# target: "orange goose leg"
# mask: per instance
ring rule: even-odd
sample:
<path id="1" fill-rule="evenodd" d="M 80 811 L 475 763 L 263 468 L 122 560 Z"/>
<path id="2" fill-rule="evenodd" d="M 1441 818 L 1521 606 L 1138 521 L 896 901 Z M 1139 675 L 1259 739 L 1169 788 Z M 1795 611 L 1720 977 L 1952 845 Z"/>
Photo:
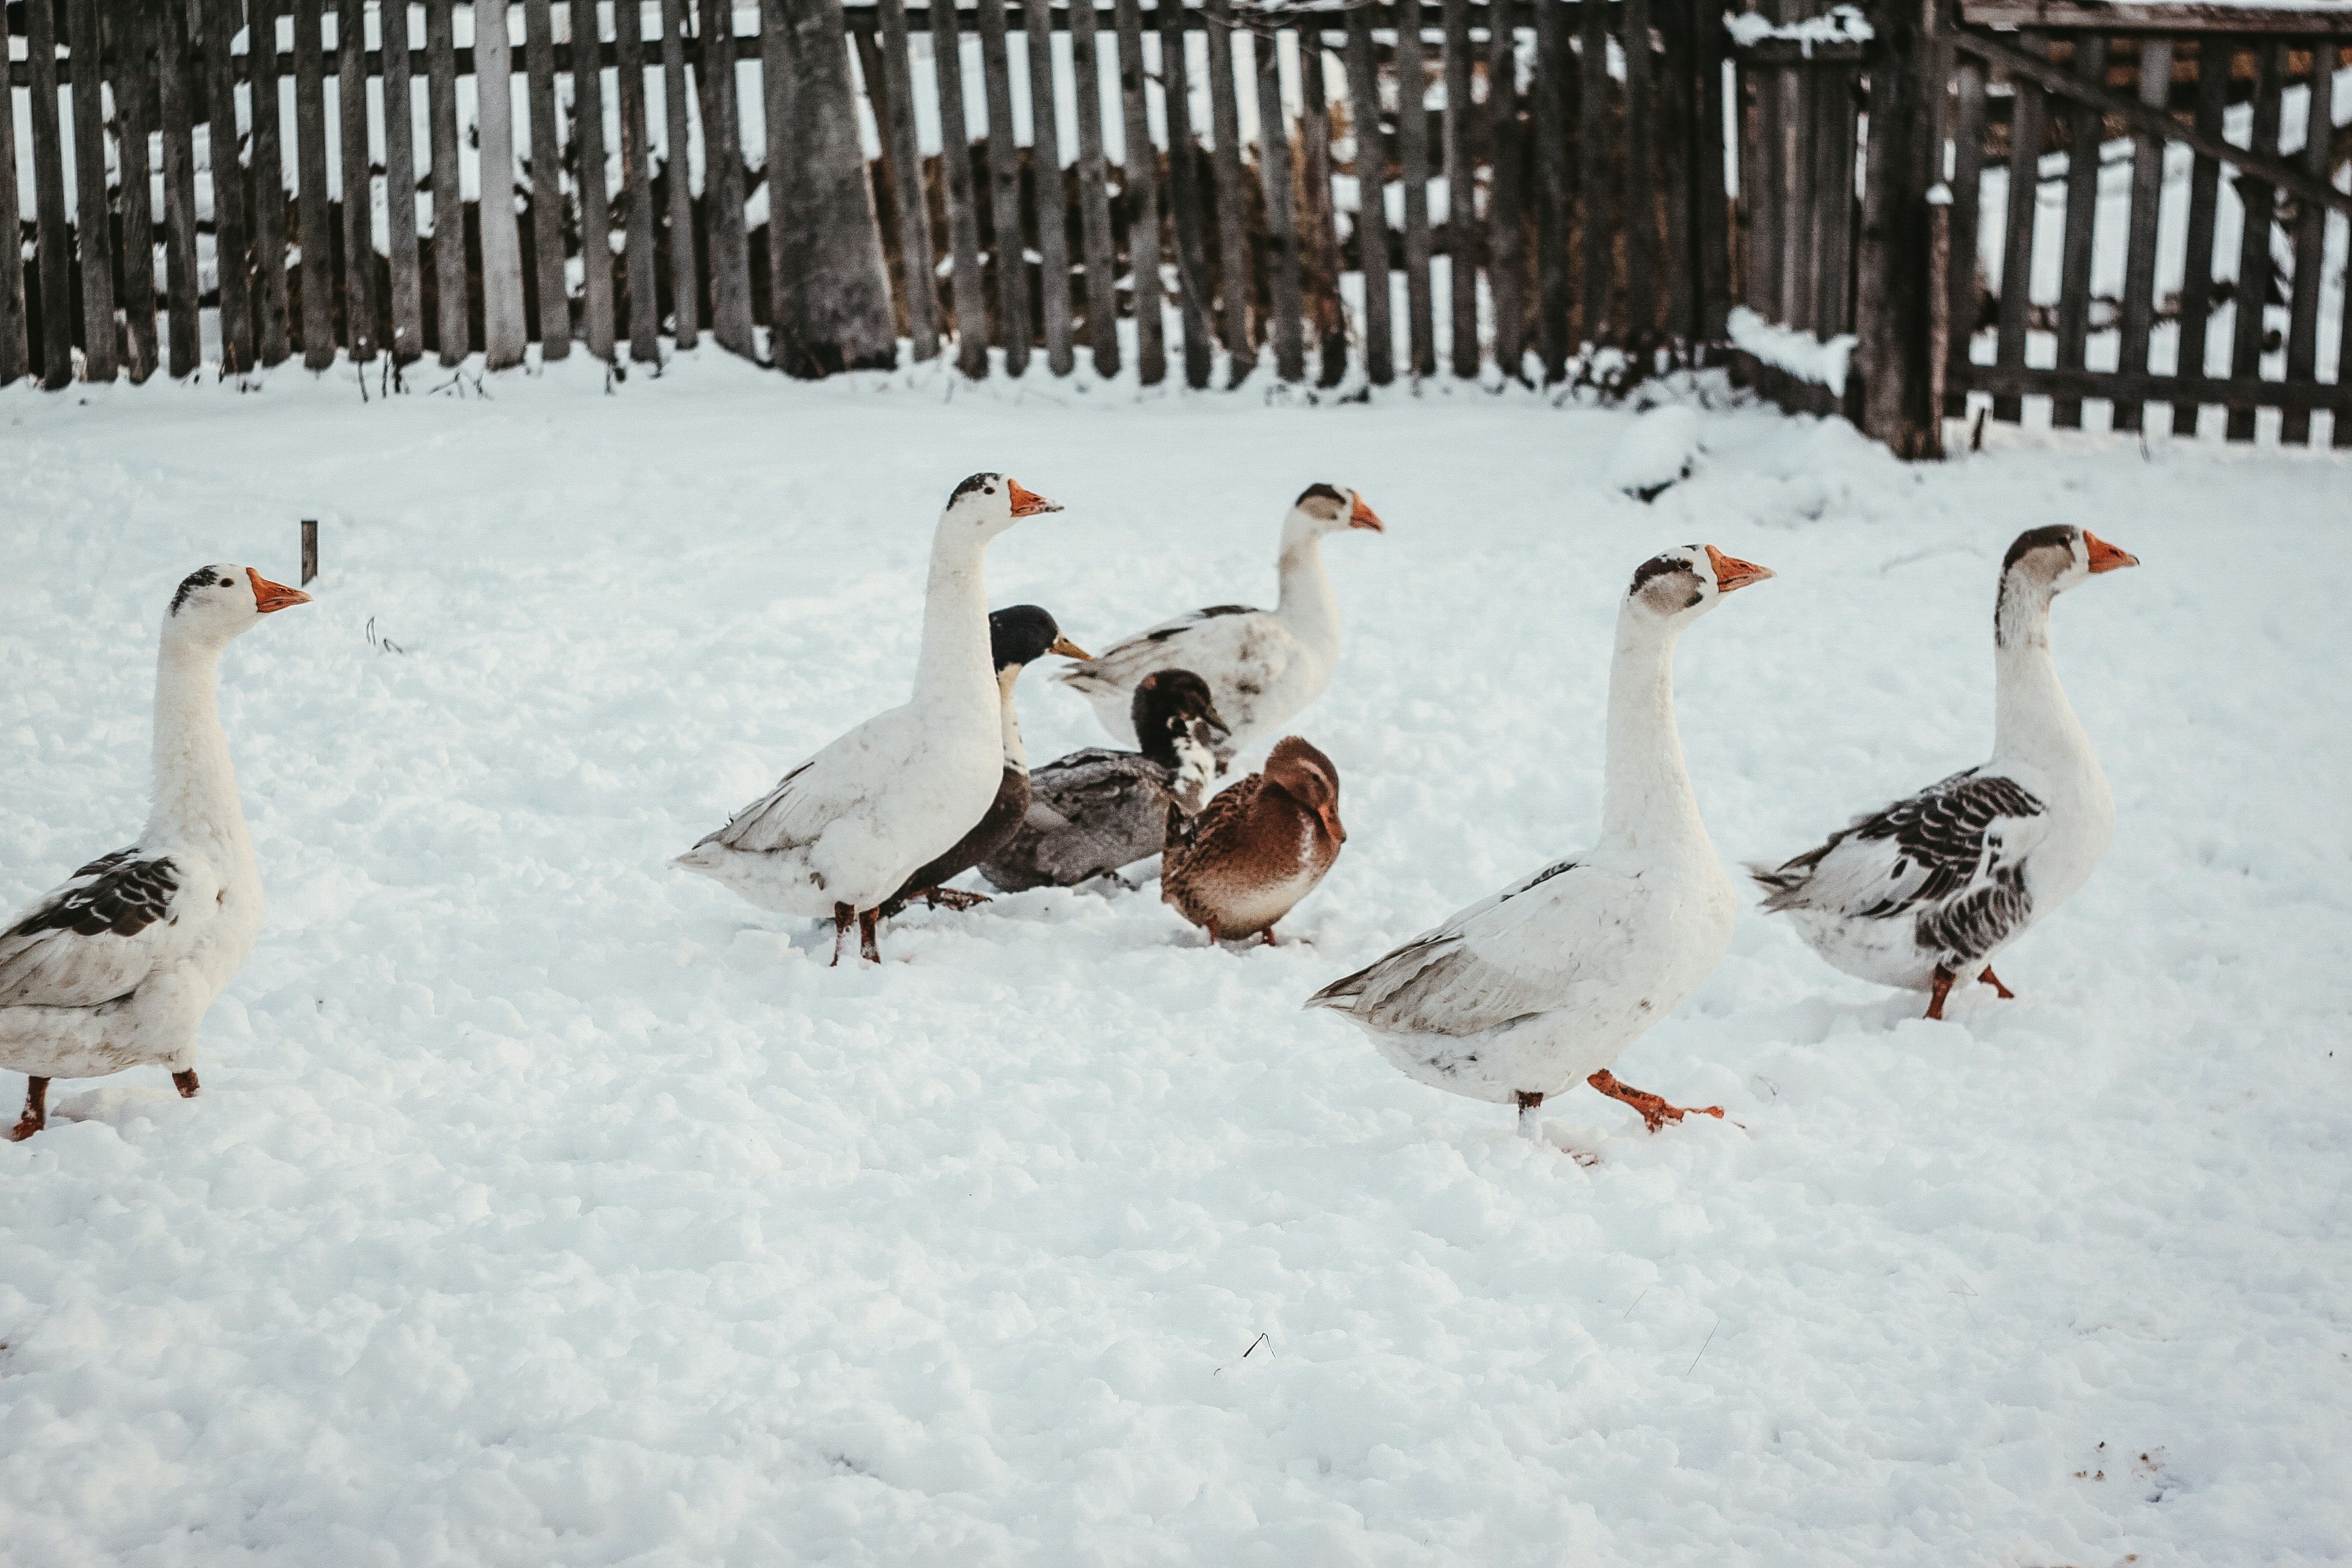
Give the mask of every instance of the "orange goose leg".
<path id="1" fill-rule="evenodd" d="M 176 1089 L 182 1098 L 196 1098 L 201 1090 L 196 1072 L 190 1069 L 173 1073 L 172 1078 Z"/>
<path id="2" fill-rule="evenodd" d="M 877 935 L 877 928 L 879 916 L 877 910 L 868 910 L 858 914 L 857 921 L 860 936 L 860 954 L 862 959 L 877 963 L 881 962 Z"/>
<path id="3" fill-rule="evenodd" d="M 1990 966 L 1987 964 L 1979 976 L 1980 981 L 1994 987 L 2000 998 L 2005 1000 L 2014 999 L 2014 993 L 2000 981 Z"/>
<path id="4" fill-rule="evenodd" d="M 1924 1017 L 1933 1020 L 1943 1020 L 1946 1000 L 1958 977 L 1950 969 L 1939 964 L 1933 970 L 1931 999 Z"/>
<path id="5" fill-rule="evenodd" d="M 28 1139 L 46 1126 L 46 1097 L 50 1079 L 45 1077 L 28 1077 L 26 1096 L 21 1117 L 9 1135 L 10 1142 L 19 1142 Z"/>
<path id="6" fill-rule="evenodd" d="M 840 961 L 843 944 L 847 930 L 856 917 L 853 906 L 845 902 L 836 902 L 834 910 L 835 940 L 833 954 L 829 966 L 837 967 Z"/>
<path id="7" fill-rule="evenodd" d="M 1649 1131 L 1654 1133 L 1668 1121 L 1678 1122 L 1688 1113 L 1706 1114 L 1721 1120 L 1725 1114 L 1721 1107 L 1676 1107 L 1657 1095 L 1623 1085 L 1606 1068 L 1589 1076 L 1588 1083 L 1602 1094 L 1629 1105 L 1642 1115 Z"/>
<path id="8" fill-rule="evenodd" d="M 1533 1141 L 1540 1142 L 1541 1119 L 1538 1112 L 1545 1097 L 1543 1093 L 1532 1091 L 1517 1091 L 1516 1096 L 1518 1110 L 1517 1131 L 1519 1136 Z"/>

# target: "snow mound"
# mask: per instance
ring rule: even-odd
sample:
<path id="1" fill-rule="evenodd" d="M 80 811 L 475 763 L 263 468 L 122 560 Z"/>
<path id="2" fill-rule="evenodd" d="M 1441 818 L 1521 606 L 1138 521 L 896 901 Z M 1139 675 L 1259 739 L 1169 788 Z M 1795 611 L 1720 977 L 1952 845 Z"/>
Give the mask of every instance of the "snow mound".
<path id="1" fill-rule="evenodd" d="M 1647 503 L 1677 481 L 1691 476 L 1700 450 L 1700 420 L 1696 411 L 1680 403 L 1665 403 L 1637 414 L 1626 428 L 1611 457 L 1605 481 L 1608 487 Z"/>

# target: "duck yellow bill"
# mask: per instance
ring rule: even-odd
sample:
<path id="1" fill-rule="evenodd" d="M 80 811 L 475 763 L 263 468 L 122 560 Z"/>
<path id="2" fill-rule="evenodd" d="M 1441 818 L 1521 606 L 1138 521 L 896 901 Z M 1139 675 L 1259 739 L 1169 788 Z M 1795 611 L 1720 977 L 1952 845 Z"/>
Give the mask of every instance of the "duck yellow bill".
<path id="1" fill-rule="evenodd" d="M 1012 515 L 1017 518 L 1064 510 L 1061 504 L 1038 495 L 1027 489 L 1017 481 L 1007 479 Z"/>
<path id="2" fill-rule="evenodd" d="M 2089 573 L 2097 574 L 2138 565 L 2137 558 L 2085 530 L 2084 537 L 2087 551 Z"/>
<path id="3" fill-rule="evenodd" d="M 303 591 L 277 583 L 263 577 L 249 566 L 247 570 L 254 590 L 258 613 L 266 614 L 311 601 L 311 596 Z"/>
<path id="4" fill-rule="evenodd" d="M 1760 565 L 1727 555 L 1712 545 L 1705 546 L 1716 574 L 1718 592 L 1727 594 L 1747 585 L 1777 575 L 1772 571 Z"/>
<path id="5" fill-rule="evenodd" d="M 1079 661 L 1091 661 L 1093 657 L 1064 636 L 1058 636 L 1049 648 L 1049 652 Z"/>
<path id="6" fill-rule="evenodd" d="M 1359 494 L 1354 498 L 1349 521 L 1349 527 L 1385 532 L 1384 523 Z"/>

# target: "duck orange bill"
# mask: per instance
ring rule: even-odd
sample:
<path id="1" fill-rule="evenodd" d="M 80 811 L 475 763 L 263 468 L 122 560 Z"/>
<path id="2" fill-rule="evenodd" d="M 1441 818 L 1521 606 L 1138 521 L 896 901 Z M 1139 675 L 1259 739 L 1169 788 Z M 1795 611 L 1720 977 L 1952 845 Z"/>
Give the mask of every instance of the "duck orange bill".
<path id="1" fill-rule="evenodd" d="M 1384 523 L 1359 494 L 1354 498 L 1349 521 L 1349 527 L 1385 532 Z"/>
<path id="2" fill-rule="evenodd" d="M 1776 576 L 1776 573 L 1760 565 L 1727 555 L 1712 545 L 1706 545 L 1706 550 L 1715 571 L 1718 593 L 1728 593 L 1753 583 Z"/>
<path id="3" fill-rule="evenodd" d="M 1336 844 L 1344 844 L 1347 839 L 1347 834 L 1337 815 L 1336 807 L 1328 804 L 1318 807 L 1318 815 L 1322 824 Z"/>
<path id="4" fill-rule="evenodd" d="M 2137 558 L 2086 531 L 2084 534 L 2088 558 L 2088 569 L 2093 574 L 2138 565 Z"/>
<path id="5" fill-rule="evenodd" d="M 247 570 L 254 590 L 258 613 L 267 614 L 293 605 L 311 602 L 311 596 L 303 591 L 277 583 L 263 577 L 249 566 Z"/>
<path id="6" fill-rule="evenodd" d="M 1049 648 L 1049 652 L 1079 661 L 1091 661 L 1093 657 L 1066 637 L 1058 636 Z"/>
<path id="7" fill-rule="evenodd" d="M 1027 489 L 1017 481 L 1008 479 L 1012 515 L 1015 517 L 1024 517 L 1064 510 L 1060 503 L 1051 500 Z"/>

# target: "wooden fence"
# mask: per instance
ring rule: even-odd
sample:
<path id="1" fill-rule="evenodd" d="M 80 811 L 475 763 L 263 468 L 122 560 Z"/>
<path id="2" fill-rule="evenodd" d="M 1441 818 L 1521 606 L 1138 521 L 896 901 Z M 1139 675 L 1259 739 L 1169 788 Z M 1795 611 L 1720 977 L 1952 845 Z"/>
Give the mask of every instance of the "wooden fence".
<path id="1" fill-rule="evenodd" d="M 965 374 L 1024 374 L 1034 349 L 1062 376 L 1086 348 L 1096 371 L 1208 384 L 1221 350 L 1237 380 L 1265 354 L 1284 382 L 1479 375 L 1482 365 L 1544 383 L 1633 374 L 1720 340 L 1733 289 L 1734 214 L 1722 181 L 1725 34 L 1710 0 L 1411 0 L 1326 5 L 989 0 L 974 8 L 732 0 L 481 0 L 475 47 L 460 47 L 454 1 L 249 0 L 9 0 L 7 31 L 26 44 L 12 77 L 30 98 L 32 267 L 0 246 L 0 383 L 194 374 L 207 356 L 198 321 L 217 310 L 217 369 L 437 356 L 517 363 L 526 344 L 646 362 L 709 331 L 724 348 L 756 358 L 792 288 L 801 237 L 756 215 L 764 176 L 797 157 L 777 54 L 813 26 L 853 68 L 876 229 L 900 333 L 919 360 L 949 350 Z M 20 209 L 11 116 L 0 116 L 0 212 Z M 462 201 L 460 168 L 476 156 L 489 189 L 513 171 L 513 200 Z M 197 203 L 196 128 L 214 148 L 209 213 Z M 803 375 L 841 368 L 775 350 L 770 361 Z M 706 148 L 698 189 L 688 174 L 689 142 Z M 946 128 L 943 152 L 920 145 L 923 125 Z M 461 126 L 462 83 L 479 109 Z"/>
<path id="2" fill-rule="evenodd" d="M 2352 219 L 2352 195 L 2335 182 L 2352 157 L 2352 128 L 2334 121 L 2335 79 L 2352 62 L 2352 8 L 2273 10 L 2239 6 L 1964 0 L 1939 10 L 1907 51 L 1838 38 L 1825 17 L 1785 14 L 1740 57 L 1746 301 L 1774 324 L 1822 339 L 1856 332 L 1858 373 L 1841 397 L 1761 363 L 1750 368 L 1764 388 L 1791 406 L 1849 412 L 1874 434 L 1870 380 L 1896 374 L 1908 334 L 1874 322 L 1861 295 L 1873 289 L 1916 291 L 1925 304 L 1927 385 L 1917 405 L 1963 415 L 1974 392 L 1991 419 L 2021 421 L 2028 399 L 2046 399 L 2054 427 L 2081 427 L 2086 401 L 2109 404 L 2111 428 L 2193 432 L 2210 407 L 2229 440 L 2253 439 L 2262 409 L 2278 409 L 2277 437 L 2291 445 L 2319 438 L 2313 414 L 2330 410 L 2326 440 L 2352 447 L 2352 321 L 2342 272 L 2328 274 L 2329 235 Z M 1916 73 L 1925 158 L 1883 174 L 1889 205 L 1877 214 L 1853 161 L 1886 77 Z M 1927 203 L 1932 237 L 1920 250 L 1891 244 L 1872 262 L 1864 245 L 1906 201 Z M 2102 146 L 2117 150 L 2128 167 L 2128 192 L 2101 192 Z M 2061 195 L 2053 228 L 2044 193 Z M 1932 447 L 1935 420 L 1917 432 Z"/>

